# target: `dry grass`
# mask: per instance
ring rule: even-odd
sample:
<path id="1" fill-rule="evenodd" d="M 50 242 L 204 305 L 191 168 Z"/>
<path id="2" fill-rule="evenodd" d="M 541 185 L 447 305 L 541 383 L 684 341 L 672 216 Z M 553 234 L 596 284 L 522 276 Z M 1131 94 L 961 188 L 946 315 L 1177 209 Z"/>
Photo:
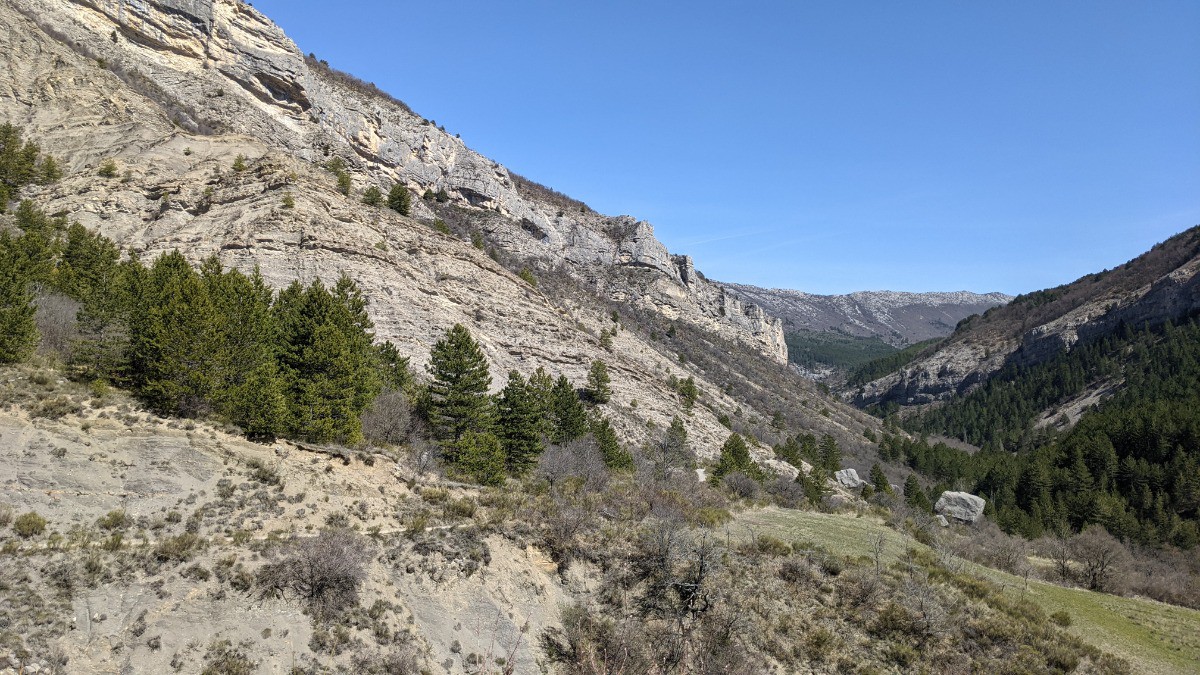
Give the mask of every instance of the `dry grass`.
<path id="1" fill-rule="evenodd" d="M 1200 673 L 1200 612 L 1145 599 L 1119 597 L 1030 580 L 1027 589 L 1025 579 L 971 563 L 964 563 L 965 571 L 1001 585 L 1006 593 L 1031 599 L 1047 613 L 1068 612 L 1072 622 L 1069 632 L 1106 651 L 1128 659 L 1138 673 Z M 833 551 L 852 556 L 871 556 L 871 540 L 882 534 L 887 541 L 884 556 L 888 561 L 895 561 L 907 547 L 930 550 L 912 538 L 890 529 L 879 519 L 868 516 L 856 517 L 852 514 L 827 514 L 771 508 L 740 513 L 726 529 L 733 538 L 769 535 L 788 541 L 809 541 Z"/>

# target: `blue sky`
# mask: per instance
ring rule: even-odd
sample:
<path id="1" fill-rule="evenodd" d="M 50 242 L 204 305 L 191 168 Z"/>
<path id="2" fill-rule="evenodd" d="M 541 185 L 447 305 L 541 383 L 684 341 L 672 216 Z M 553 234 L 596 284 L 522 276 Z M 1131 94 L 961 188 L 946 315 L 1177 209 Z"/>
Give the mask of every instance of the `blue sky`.
<path id="1" fill-rule="evenodd" d="M 253 4 L 282 26 L 302 49 L 381 87 L 510 169 L 578 198 L 604 213 L 647 219 L 672 252 L 691 254 L 709 278 L 825 293 L 880 289 L 1026 292 L 1063 283 L 1090 272 L 1113 267 L 1200 221 L 1200 6 L 1198 2 L 1014 1 L 664 3 L 544 1 L 405 3 L 381 0 L 336 3 L 298 0 L 258 0 Z"/>

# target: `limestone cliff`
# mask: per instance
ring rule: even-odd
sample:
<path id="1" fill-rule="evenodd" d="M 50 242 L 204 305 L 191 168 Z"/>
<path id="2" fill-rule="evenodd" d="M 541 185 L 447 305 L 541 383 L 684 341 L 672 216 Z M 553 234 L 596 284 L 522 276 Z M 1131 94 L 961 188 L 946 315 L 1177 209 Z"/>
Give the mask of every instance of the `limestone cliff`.
<path id="1" fill-rule="evenodd" d="M 671 378 L 694 376 L 703 396 L 687 427 L 699 455 L 712 458 L 729 432 L 717 418 L 748 406 L 726 394 L 728 384 L 636 331 L 620 330 L 606 349 L 598 335 L 614 326 L 603 302 L 621 300 L 699 329 L 712 349 L 740 343 L 780 365 L 787 355 L 778 321 L 703 279 L 686 256 L 671 256 L 648 224 L 629 217 L 608 218 L 508 172 L 379 93 L 307 62 L 277 28 L 249 6 L 227 0 L 211 3 L 38 0 L 0 0 L 0 119 L 14 123 L 61 161 L 65 178 L 50 187 L 30 187 L 25 196 L 148 257 L 177 248 L 196 261 L 214 253 L 226 265 L 248 270 L 256 266 L 273 287 L 347 272 L 364 288 L 379 338 L 393 340 L 421 373 L 433 343 L 452 323 L 463 323 L 482 342 L 497 388 L 510 368 L 527 374 L 540 365 L 582 384 L 594 358 L 608 362 L 615 397 L 603 410 L 627 441 L 639 445 L 680 411 Z M 530 286 L 471 242 L 430 228 L 435 209 L 465 214 L 505 256 L 526 262 L 538 272 L 565 271 L 593 291 L 589 298 L 553 297 Z M 444 189 L 453 196 L 447 205 L 415 200 L 413 218 L 360 203 L 364 187 L 399 179 L 415 190 Z M 870 420 L 840 406 L 803 424 L 853 444 Z M 321 164 L 334 155 L 344 158 L 353 170 L 354 192 L 343 196 Z M 800 398 L 819 396 L 801 385 L 758 413 L 768 419 L 773 409 L 802 410 Z M 113 161 L 118 175 L 106 179 L 99 169 Z M 764 461 L 772 461 L 766 448 L 755 450 Z M 232 169 L 239 155 L 247 168 Z"/>
<path id="2" fill-rule="evenodd" d="M 590 282 L 610 297 L 638 304 L 751 346 L 781 363 L 786 362 L 786 347 L 780 322 L 756 308 L 728 298 L 724 291 L 675 261 L 647 223 L 626 216 L 608 217 L 509 172 L 505 167 L 467 148 L 464 143 L 372 86 L 336 72 L 303 54 L 281 30 L 248 4 L 235 0 L 24 0 L 13 7 L 156 100 L 179 126 L 197 132 L 247 135 L 260 140 L 268 149 L 316 164 L 338 155 L 348 164 L 358 186 L 404 184 L 417 193 L 444 191 L 450 202 L 478 215 L 489 243 L 542 269 L 559 268 Z M 619 268 L 649 269 L 654 274 L 631 281 Z M 422 204 L 414 216 L 433 217 Z"/>

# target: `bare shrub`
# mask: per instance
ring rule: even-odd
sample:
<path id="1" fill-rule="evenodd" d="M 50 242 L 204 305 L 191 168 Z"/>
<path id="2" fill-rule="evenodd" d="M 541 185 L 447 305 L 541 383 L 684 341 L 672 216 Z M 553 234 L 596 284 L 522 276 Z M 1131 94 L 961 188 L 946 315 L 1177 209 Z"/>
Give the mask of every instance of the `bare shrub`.
<path id="1" fill-rule="evenodd" d="M 559 488 L 582 492 L 586 494 L 601 491 L 608 484 L 609 472 L 604 462 L 602 454 L 591 434 L 563 445 L 551 445 L 544 451 L 539 459 L 536 471 L 537 475 L 550 483 L 552 489 Z"/>
<path id="2" fill-rule="evenodd" d="M 1070 547 L 1074 558 L 1079 564 L 1081 569 L 1081 580 L 1091 590 L 1106 591 L 1110 590 L 1118 568 L 1125 564 L 1129 558 L 1128 550 L 1101 525 L 1092 525 L 1072 539 Z"/>
<path id="3" fill-rule="evenodd" d="M 81 306 L 78 302 L 62 294 L 51 292 L 43 292 L 35 300 L 36 310 L 34 318 L 41 337 L 38 351 L 56 353 L 66 360 L 70 359 L 70 350 L 72 343 L 79 337 L 76 318 Z"/>
<path id="4" fill-rule="evenodd" d="M 413 421 L 412 408 L 403 392 L 394 390 L 386 390 L 376 397 L 371 407 L 362 416 L 363 435 L 370 443 L 399 445 L 407 441 L 412 430 Z"/>
<path id="5" fill-rule="evenodd" d="M 637 603 L 643 616 L 655 616 L 672 621 L 682 629 L 712 608 L 717 600 L 712 578 L 720 568 L 723 551 L 707 533 L 694 534 L 676 522 L 660 521 L 643 532 L 638 541 L 631 561 L 635 576 L 644 586 Z"/>
<path id="6" fill-rule="evenodd" d="M 760 486 L 757 481 L 740 472 L 734 472 L 725 476 L 722 481 L 724 486 L 736 497 L 742 499 L 753 499 L 759 494 Z"/>
<path id="7" fill-rule="evenodd" d="M 802 505 L 805 497 L 803 486 L 793 480 L 781 476 L 767 484 L 765 490 L 779 506 L 795 509 Z"/>
<path id="8" fill-rule="evenodd" d="M 606 619 L 581 604 L 562 608 L 562 628 L 548 628 L 539 637 L 540 646 L 550 662 L 562 665 L 562 672 L 574 675 L 607 675 L 611 673 L 651 673 L 656 669 L 643 627 L 625 622 L 619 623 Z"/>
<path id="9" fill-rule="evenodd" d="M 1200 609 L 1200 558 L 1188 552 L 1168 549 L 1164 550 L 1142 550 L 1133 554 L 1121 577 L 1125 591 L 1171 604 Z"/>
<path id="10" fill-rule="evenodd" d="M 359 587 L 366 575 L 365 566 L 369 558 L 366 542 L 359 536 L 347 530 L 323 530 L 315 539 L 293 540 L 284 559 L 264 565 L 257 573 L 256 581 L 263 597 L 293 594 L 301 599 L 314 619 L 320 620 L 336 615 L 348 607 L 357 604 Z"/>
<path id="11" fill-rule="evenodd" d="M 258 664 L 243 653 L 240 648 L 236 647 L 228 640 L 222 640 L 211 643 L 207 649 L 204 660 L 204 667 L 200 675 L 252 675 L 256 670 Z"/>
<path id="12" fill-rule="evenodd" d="M 982 520 L 969 529 L 969 537 L 963 540 L 956 548 L 956 553 L 962 557 L 1001 570 L 1020 575 L 1026 566 L 1029 553 L 1029 542 L 1023 538 L 1005 533 L 991 521 Z"/>

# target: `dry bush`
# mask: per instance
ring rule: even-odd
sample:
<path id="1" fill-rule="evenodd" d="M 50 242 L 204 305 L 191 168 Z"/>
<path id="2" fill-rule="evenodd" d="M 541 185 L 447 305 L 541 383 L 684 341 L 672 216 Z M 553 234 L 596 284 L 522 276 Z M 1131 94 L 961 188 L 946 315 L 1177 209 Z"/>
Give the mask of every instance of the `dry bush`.
<path id="1" fill-rule="evenodd" d="M 799 508 L 804 504 L 805 495 L 803 486 L 791 479 L 781 476 L 766 485 L 765 490 L 780 507 L 795 509 Z"/>
<path id="2" fill-rule="evenodd" d="M 984 565 L 1019 575 L 1023 573 L 1029 553 L 1030 543 L 1023 538 L 1005 533 L 990 520 L 981 520 L 968 530 L 969 534 L 954 547 L 957 555 Z"/>
<path id="3" fill-rule="evenodd" d="M 347 530 L 324 530 L 315 538 L 292 541 L 282 560 L 266 564 L 258 572 L 256 578 L 262 597 L 293 594 L 301 599 L 315 620 L 321 620 L 334 616 L 358 602 L 358 589 L 366 576 L 365 566 L 369 559 L 367 544 L 360 536 Z"/>
<path id="4" fill-rule="evenodd" d="M 1100 525 L 1092 525 L 1071 540 L 1071 550 L 1073 558 L 1079 563 L 1082 581 L 1090 590 L 1105 591 L 1111 590 L 1114 579 L 1118 576 L 1118 572 L 1129 560 L 1129 552 L 1121 542 L 1111 535 Z"/>
<path id="5" fill-rule="evenodd" d="M 601 452 L 591 434 L 582 438 L 563 445 L 550 445 L 540 456 L 536 470 L 536 475 L 548 481 L 553 489 L 561 488 L 588 494 L 601 491 L 607 486 L 610 476 Z"/>
<path id="6" fill-rule="evenodd" d="M 740 472 L 734 472 L 725 476 L 722 481 L 725 488 L 736 497 L 740 499 L 753 499 L 758 496 L 761 487 L 758 482 L 751 478 Z"/>
<path id="7" fill-rule="evenodd" d="M 78 302 L 64 295 L 52 292 L 43 292 L 35 299 L 36 311 L 34 318 L 41 336 L 39 351 L 56 353 L 65 361 L 70 359 L 71 344 L 79 337 L 76 318 L 81 306 Z"/>
<path id="8" fill-rule="evenodd" d="M 386 390 L 376 397 L 370 409 L 365 412 L 361 418 L 364 437 L 370 442 L 378 444 L 400 445 L 410 438 L 414 424 L 411 405 L 402 391 Z"/>

